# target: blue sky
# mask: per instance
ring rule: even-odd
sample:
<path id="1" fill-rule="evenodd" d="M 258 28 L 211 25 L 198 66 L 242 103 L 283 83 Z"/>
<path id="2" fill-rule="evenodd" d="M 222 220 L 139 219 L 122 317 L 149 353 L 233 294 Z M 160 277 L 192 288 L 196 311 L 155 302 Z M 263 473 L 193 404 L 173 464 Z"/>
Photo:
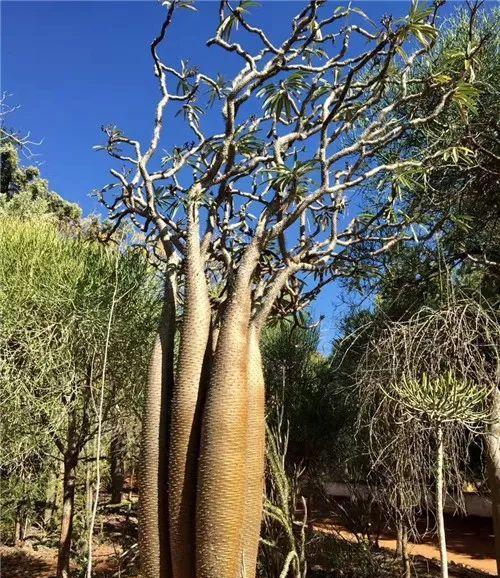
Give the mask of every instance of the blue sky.
<path id="1" fill-rule="evenodd" d="M 9 119 L 9 124 L 22 132 L 30 131 L 33 140 L 42 140 L 41 145 L 35 148 L 43 176 L 49 180 L 51 188 L 69 200 L 80 203 L 86 214 L 100 209 L 89 193 L 109 181 L 110 160 L 105 154 L 92 151 L 93 145 L 102 143 L 101 124 L 117 124 L 125 133 L 141 140 L 149 137 L 153 112 L 157 96 L 157 85 L 152 73 L 149 44 L 158 30 L 164 9 L 155 1 L 120 2 L 110 1 L 76 2 L 66 1 L 50 2 L 2 1 L 1 6 L 1 90 L 11 95 L 11 104 L 21 106 Z M 206 48 L 203 43 L 213 34 L 218 18 L 218 2 L 205 0 L 197 3 L 198 13 L 183 10 L 178 12 L 173 33 L 162 54 L 164 61 L 178 64 L 181 58 L 189 58 L 190 63 L 211 74 L 219 71 L 227 75 L 235 70 L 235 62 L 218 48 Z M 288 33 L 291 19 L 301 8 L 302 3 L 285 0 L 264 1 L 259 8 L 253 8 L 254 22 L 265 27 L 275 39 Z M 357 3 L 373 20 L 388 12 L 399 17 L 407 12 L 408 3 L 404 1 L 367 1 Z M 324 291 L 314 309 L 326 315 L 323 332 L 331 337 L 334 321 L 333 309 L 338 306 L 339 290 L 332 287 Z M 166 126 L 167 139 L 173 142 L 182 135 L 178 126 Z"/>

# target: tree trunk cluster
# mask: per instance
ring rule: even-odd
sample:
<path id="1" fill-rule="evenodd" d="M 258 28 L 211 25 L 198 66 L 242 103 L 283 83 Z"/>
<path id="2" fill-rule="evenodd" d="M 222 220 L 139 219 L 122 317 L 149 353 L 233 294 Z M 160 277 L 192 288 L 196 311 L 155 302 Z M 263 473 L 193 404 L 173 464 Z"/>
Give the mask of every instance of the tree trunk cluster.
<path id="1" fill-rule="evenodd" d="M 260 326 L 252 316 L 251 283 L 259 252 L 250 246 L 241 261 L 222 311 L 212 311 L 196 225 L 191 226 L 188 235 L 188 250 L 183 272 L 183 304 L 180 324 L 176 329 L 176 308 L 172 283 L 167 276 L 164 308 L 160 331 L 151 358 L 143 427 L 140 478 L 139 542 L 143 575 L 148 578 L 254 578 L 261 522 L 264 469 L 265 426 L 264 421 L 264 384 L 259 346 Z M 177 329 L 180 339 L 177 358 L 174 365 L 174 340 Z"/>

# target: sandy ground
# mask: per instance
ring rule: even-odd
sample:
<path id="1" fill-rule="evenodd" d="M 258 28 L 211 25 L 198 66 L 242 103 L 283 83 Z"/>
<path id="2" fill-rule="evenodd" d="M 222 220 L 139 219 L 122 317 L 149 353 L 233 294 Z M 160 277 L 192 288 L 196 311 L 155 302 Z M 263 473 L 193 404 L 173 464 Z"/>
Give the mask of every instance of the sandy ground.
<path id="1" fill-rule="evenodd" d="M 57 561 L 57 551 L 53 548 L 49 548 L 41 546 L 34 548 L 28 544 L 21 548 L 17 547 L 0 546 L 0 553 L 1 567 L 0 576 L 3 578 L 54 578 L 56 573 Z M 108 544 L 97 546 L 94 553 L 94 576 L 101 578 L 110 578 L 118 571 L 117 552 L 113 546 Z"/>
<path id="2" fill-rule="evenodd" d="M 493 557 L 493 534 L 490 520 L 479 518 L 470 518 L 464 519 L 451 517 L 446 519 L 449 562 L 492 575 L 496 575 L 496 569 Z M 1 578 L 54 578 L 55 574 L 57 554 L 55 548 L 33 545 L 29 541 L 22 547 L 14 547 L 0 546 L 1 571 Z M 111 578 L 119 569 L 118 561 L 121 549 L 117 546 L 107 543 L 94 546 L 94 561 L 95 576 L 99 578 Z M 410 543 L 409 548 L 410 554 L 430 560 L 439 560 L 439 553 L 436 537 L 429 535 L 418 544 Z M 355 540 L 354 536 L 333 519 L 325 518 L 312 523 L 318 531 L 337 533 L 350 540 Z M 379 541 L 379 546 L 392 551 L 396 550 L 396 542 L 394 536 L 384 534 Z M 457 575 L 452 572 L 450 576 Z"/>
<path id="3" fill-rule="evenodd" d="M 494 559 L 494 538 L 491 520 L 477 517 L 460 518 L 456 517 L 446 517 L 447 546 L 448 556 L 450 562 L 478 571 L 497 576 L 496 563 Z M 408 548 L 410 555 L 424 557 L 431 560 L 439 560 L 439 550 L 436 536 L 428 534 L 418 543 L 410 543 Z M 347 531 L 333 519 L 326 519 L 314 524 L 320 531 L 338 532 L 347 539 L 354 540 L 354 536 Z M 396 548 L 396 541 L 394 535 L 383 535 L 379 541 L 379 546 L 395 552 Z"/>

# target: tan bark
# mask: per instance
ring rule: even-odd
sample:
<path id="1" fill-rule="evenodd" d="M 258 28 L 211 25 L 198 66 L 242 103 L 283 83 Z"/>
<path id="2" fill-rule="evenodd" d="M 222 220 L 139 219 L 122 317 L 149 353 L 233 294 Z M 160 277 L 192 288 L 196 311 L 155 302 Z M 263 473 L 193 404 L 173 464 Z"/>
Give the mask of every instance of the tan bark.
<path id="1" fill-rule="evenodd" d="M 141 555 L 142 577 L 147 578 L 171 578 L 168 533 L 167 482 L 169 400 L 174 379 L 173 369 L 175 325 L 175 302 L 171 283 L 167 277 L 166 282 L 164 307 L 159 334 L 154 346 L 150 361 L 141 444 L 141 460 L 139 476 L 139 547 Z"/>
<path id="2" fill-rule="evenodd" d="M 14 546 L 19 548 L 22 544 L 21 543 L 20 537 L 21 533 L 21 520 L 18 514 L 16 512 L 16 515 L 14 527 Z"/>
<path id="3" fill-rule="evenodd" d="M 265 393 L 261 354 L 259 346 L 259 333 L 255 328 L 251 328 L 249 334 L 248 398 L 248 420 L 245 507 L 245 515 L 243 535 L 243 577 L 248 578 L 255 578 L 262 516 L 265 454 Z"/>
<path id="4" fill-rule="evenodd" d="M 240 578 L 242 566 L 242 543 L 245 506 L 247 432 L 248 422 L 248 330 L 250 314 L 250 281 L 259 253 L 251 246 L 240 266 L 237 281 L 222 320 L 212 367 L 203 418 L 198 479 L 196 532 L 197 545 L 196 578 Z"/>
<path id="5" fill-rule="evenodd" d="M 500 392 L 495 389 L 492 402 L 492 420 L 489 427 L 489 431 L 486 437 L 486 451 L 488 479 L 492 503 L 492 512 L 495 540 L 495 556 L 497 564 L 497 574 L 500 575 Z"/>
<path id="6" fill-rule="evenodd" d="M 202 411 L 205 389 L 202 371 L 206 354 L 205 367 L 207 367 L 211 351 L 207 351 L 211 317 L 209 298 L 203 263 L 200 253 L 198 225 L 194 218 L 190 223 L 187 257 L 185 268 L 185 301 L 180 340 L 180 344 L 176 378 L 173 392 L 170 437 L 169 483 L 169 509 L 170 541 L 173 578 L 195 578 L 195 532 L 196 486 Z"/>

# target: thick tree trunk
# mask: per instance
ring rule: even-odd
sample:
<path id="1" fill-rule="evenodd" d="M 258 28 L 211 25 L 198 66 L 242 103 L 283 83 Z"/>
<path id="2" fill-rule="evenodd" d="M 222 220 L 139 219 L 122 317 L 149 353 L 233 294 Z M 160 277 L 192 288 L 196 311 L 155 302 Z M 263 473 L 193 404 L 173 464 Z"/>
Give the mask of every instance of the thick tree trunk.
<path id="1" fill-rule="evenodd" d="M 63 494 L 61 524 L 58 553 L 57 574 L 57 578 L 69 578 L 70 574 L 70 559 L 72 539 L 75 493 L 76 471 L 78 457 L 78 453 L 76 449 L 70 447 L 64 457 Z"/>
<path id="2" fill-rule="evenodd" d="M 165 300 L 159 335 L 155 343 L 150 362 L 142 433 L 141 458 L 139 477 L 139 545 L 143 578 L 171 578 L 170 553 L 168 535 L 167 473 L 168 469 L 168 430 L 170 399 L 174 378 L 173 365 L 174 361 L 175 305 L 172 285 L 167 276 L 165 290 Z"/>
<path id="3" fill-rule="evenodd" d="M 487 461 L 488 481 L 491 495 L 493 523 L 495 538 L 495 555 L 497 566 L 497 572 L 500 576 L 500 393 L 498 389 L 493 392 L 492 407 L 492 419 L 486 439 L 486 455 Z"/>
<path id="4" fill-rule="evenodd" d="M 243 535 L 243 577 L 248 578 L 255 578 L 262 516 L 265 457 L 265 394 L 263 370 L 259 344 L 259 331 L 251 327 L 249 335 L 248 395 L 248 425 L 245 506 L 245 517 Z"/>
<path id="5" fill-rule="evenodd" d="M 448 578 L 448 566 L 447 553 L 446 536 L 444 520 L 444 458 L 443 431 L 440 425 L 437 431 L 436 476 L 436 518 L 440 553 L 441 571 L 441 578 Z"/>
<path id="6" fill-rule="evenodd" d="M 113 434 L 110 445 L 110 467 L 111 489 L 111 504 L 119 504 L 122 502 L 122 498 L 125 475 L 125 457 L 126 447 L 123 430 L 120 423 L 118 423 Z"/>
<path id="7" fill-rule="evenodd" d="M 195 577 L 196 542 L 195 531 L 197 474 L 202 412 L 212 347 L 208 344 L 211 321 L 211 310 L 203 263 L 200 253 L 198 225 L 195 219 L 191 216 L 190 229 L 188 239 L 188 252 L 185 268 L 185 285 L 184 306 L 175 384 L 173 390 L 170 435 L 169 484 L 169 528 L 173 578 Z"/>
<path id="8" fill-rule="evenodd" d="M 250 316 L 250 283 L 258 254 L 251 248 L 241 262 L 235 286 L 222 320 L 212 365 L 203 418 L 198 479 L 196 534 L 196 578 L 240 578 L 242 569 L 242 545 L 245 508 L 247 434 L 248 428 L 248 335 Z"/>

